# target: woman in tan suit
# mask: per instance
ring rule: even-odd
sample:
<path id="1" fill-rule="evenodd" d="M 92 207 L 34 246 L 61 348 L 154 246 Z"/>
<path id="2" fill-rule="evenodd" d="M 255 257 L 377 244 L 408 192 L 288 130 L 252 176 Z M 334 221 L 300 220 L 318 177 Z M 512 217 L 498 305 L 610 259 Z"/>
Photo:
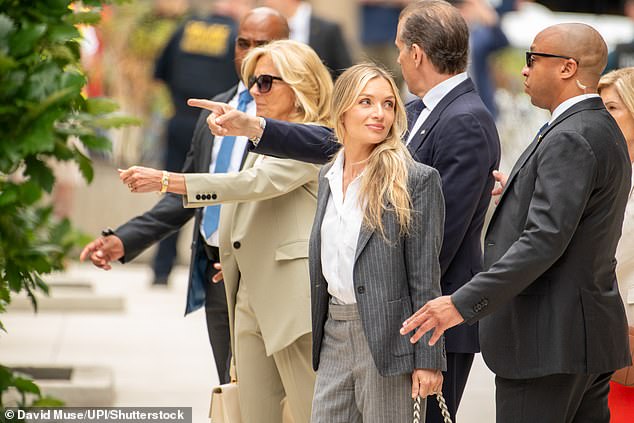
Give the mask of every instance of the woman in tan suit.
<path id="1" fill-rule="evenodd" d="M 226 289 L 233 348 L 239 385 L 242 418 L 245 422 L 276 423 L 282 421 L 280 402 L 285 396 L 296 423 L 309 421 L 315 376 L 311 366 L 311 331 L 310 290 L 308 268 L 308 242 L 316 207 L 318 165 L 248 153 L 241 172 L 225 174 L 177 174 L 139 167 L 133 167 L 121 173 L 121 178 L 133 192 L 159 191 L 166 185 L 169 192 L 183 194 L 184 207 L 198 207 L 221 204 L 219 238 L 222 270 Z M 245 58 L 242 73 L 256 102 L 258 116 L 295 122 L 327 123 L 332 93 L 332 82 L 327 70 L 311 48 L 293 41 L 278 41 L 255 49 Z"/>

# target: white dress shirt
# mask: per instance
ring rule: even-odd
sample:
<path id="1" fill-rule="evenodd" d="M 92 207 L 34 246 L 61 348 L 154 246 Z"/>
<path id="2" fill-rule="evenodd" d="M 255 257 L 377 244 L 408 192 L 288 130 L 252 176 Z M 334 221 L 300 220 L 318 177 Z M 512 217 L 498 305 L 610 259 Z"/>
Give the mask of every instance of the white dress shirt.
<path id="1" fill-rule="evenodd" d="M 343 148 L 338 154 L 331 168 L 325 175 L 329 182 L 330 192 L 321 228 L 321 256 L 322 272 L 328 285 L 328 291 L 336 304 L 355 304 L 356 300 L 353 279 L 353 271 L 357 245 L 363 217 L 363 209 L 359 203 L 359 192 L 361 184 L 361 173 L 347 187 L 345 199 L 343 195 L 343 169 L 344 159 Z"/>
<path id="2" fill-rule="evenodd" d="M 568 99 L 563 102 L 554 110 L 548 123 L 549 126 L 553 121 L 567 110 L 576 104 L 584 100 L 595 97 L 601 97 L 597 94 L 594 93 L 590 94 L 585 94 L 576 96 Z"/>
<path id="3" fill-rule="evenodd" d="M 227 173 L 232 173 L 239 172 L 248 140 L 246 136 L 238 136 L 235 141 Z M 212 151 L 212 156 L 209 169 L 210 174 L 215 172 L 216 161 L 224 136 L 215 136 Z M 240 81 L 235 96 L 227 103 L 232 107 L 237 108 L 239 94 L 248 88 Z M 208 245 L 219 247 L 218 236 L 218 229 L 206 240 Z M 247 106 L 246 113 L 251 116 L 256 116 L 256 106 L 255 101 L 251 101 Z M 205 239 L 205 235 L 202 223 L 202 218 L 199 230 L 203 239 Z"/>
<path id="4" fill-rule="evenodd" d="M 467 72 L 462 72 L 464 73 L 457 74 L 438 84 L 428 91 L 422 99 L 425 107 L 420 113 L 409 134 L 406 144 L 409 144 L 433 110 L 447 94 L 455 88 L 461 83 L 468 79 Z"/>
<path id="5" fill-rule="evenodd" d="M 288 19 L 288 22 L 290 33 L 289 39 L 300 42 L 305 44 L 309 44 L 310 26 L 310 20 L 312 9 L 310 5 L 306 2 L 301 2 L 293 16 Z"/>

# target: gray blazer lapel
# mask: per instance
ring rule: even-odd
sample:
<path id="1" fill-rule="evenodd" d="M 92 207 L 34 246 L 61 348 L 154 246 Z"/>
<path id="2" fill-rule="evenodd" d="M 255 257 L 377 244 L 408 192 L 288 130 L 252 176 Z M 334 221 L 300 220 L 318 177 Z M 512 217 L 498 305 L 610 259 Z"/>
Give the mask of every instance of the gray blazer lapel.
<path id="1" fill-rule="evenodd" d="M 311 246 L 310 251 L 311 256 L 309 262 L 314 277 L 323 278 L 321 271 L 321 229 L 330 193 L 330 187 L 328 181 L 324 176 L 331 167 L 332 163 L 325 165 L 320 172 L 317 205 L 310 241 Z"/>
<path id="2" fill-rule="evenodd" d="M 332 162 L 323 167 L 320 174 L 316 213 L 315 218 L 315 222 L 318 224 L 320 230 L 325 213 L 330 193 L 330 186 L 327 178 L 325 178 L 325 175 L 332 166 Z"/>
<path id="3" fill-rule="evenodd" d="M 362 223 L 358 239 L 354 262 L 356 262 L 371 237 L 374 233 L 374 231 L 370 230 Z"/>

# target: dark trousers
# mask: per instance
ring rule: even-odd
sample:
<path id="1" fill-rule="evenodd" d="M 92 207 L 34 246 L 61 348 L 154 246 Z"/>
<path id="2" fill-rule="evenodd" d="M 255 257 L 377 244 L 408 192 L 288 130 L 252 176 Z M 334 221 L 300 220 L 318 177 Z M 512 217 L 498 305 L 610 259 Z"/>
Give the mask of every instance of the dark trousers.
<path id="1" fill-rule="evenodd" d="M 442 392 L 453 422 L 456 423 L 456 413 L 465 388 L 474 357 L 474 353 L 447 353 L 447 371 L 443 373 L 443 383 Z M 435 396 L 428 397 L 426 416 L 425 423 L 443 423 L 444 421 L 442 416 Z"/>
<path id="2" fill-rule="evenodd" d="M 161 240 L 158 244 L 158 248 L 155 256 L 153 260 L 152 267 L 154 275 L 154 284 L 167 284 L 167 281 L 172 269 L 177 256 L 177 244 L 180 231 L 178 231 Z"/>
<path id="3" fill-rule="evenodd" d="M 171 172 L 180 172 L 183 167 L 190 144 L 196 122 L 196 118 L 192 119 L 190 118 L 176 117 L 169 120 L 167 131 L 167 143 L 163 160 L 164 169 Z M 159 241 L 158 249 L 152 263 L 152 267 L 154 275 L 154 283 L 162 284 L 167 282 L 177 256 L 177 244 L 180 230 Z"/>
<path id="4" fill-rule="evenodd" d="M 217 271 L 212 265 L 220 260 L 218 255 L 215 255 L 214 261 L 208 261 L 206 272 L 206 279 L 209 283 L 206 286 L 205 308 L 208 336 L 212 349 L 220 383 L 223 384 L 230 382 L 229 371 L 231 356 L 231 350 L 228 311 L 224 282 L 215 283 L 211 282 L 212 277 Z M 217 248 L 210 247 L 214 250 L 214 254 L 217 254 Z"/>
<path id="5" fill-rule="evenodd" d="M 556 374 L 538 378 L 524 379 L 507 379 L 496 376 L 496 423 L 609 423 L 610 415 L 608 404 L 609 383 L 612 372 L 600 374 Z"/>

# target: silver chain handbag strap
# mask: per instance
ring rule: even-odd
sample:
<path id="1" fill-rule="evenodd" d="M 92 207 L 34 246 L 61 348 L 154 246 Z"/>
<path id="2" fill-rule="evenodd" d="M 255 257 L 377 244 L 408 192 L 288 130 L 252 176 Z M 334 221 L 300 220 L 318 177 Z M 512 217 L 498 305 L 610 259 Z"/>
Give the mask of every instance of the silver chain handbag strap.
<path id="1" fill-rule="evenodd" d="M 443 417 L 444 423 L 452 423 L 449 411 L 442 393 L 437 393 L 436 398 Z M 421 423 L 421 421 L 424 421 L 424 417 L 421 414 L 421 397 L 418 395 L 414 403 L 413 419 L 413 423 Z"/>

